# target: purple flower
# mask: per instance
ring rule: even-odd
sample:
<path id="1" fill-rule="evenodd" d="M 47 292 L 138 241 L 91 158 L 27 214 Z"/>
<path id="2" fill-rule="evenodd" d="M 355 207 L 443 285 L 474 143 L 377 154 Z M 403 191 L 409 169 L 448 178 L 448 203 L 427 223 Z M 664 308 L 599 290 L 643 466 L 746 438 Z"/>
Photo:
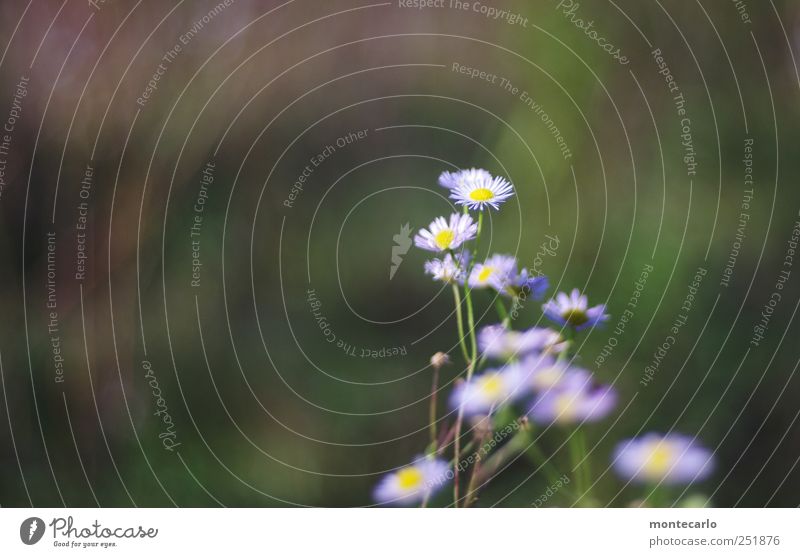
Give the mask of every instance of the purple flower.
<path id="1" fill-rule="evenodd" d="M 577 385 L 589 385 L 591 381 L 591 373 L 581 368 L 570 365 L 569 361 L 557 359 L 546 353 L 530 355 L 523 360 L 520 365 L 526 371 L 530 387 L 536 393 L 543 393 L 562 384 Z"/>
<path id="2" fill-rule="evenodd" d="M 649 433 L 644 436 L 623 441 L 615 449 L 612 465 L 619 476 L 627 480 L 639 483 L 687 484 L 706 479 L 713 471 L 713 456 L 711 451 L 697 444 L 693 437 L 677 433 L 663 435 L 656 433 Z"/>
<path id="3" fill-rule="evenodd" d="M 545 275 L 529 276 L 527 269 L 523 269 L 516 278 L 513 285 L 517 290 L 514 294 L 519 295 L 523 291 L 535 300 L 541 300 L 549 286 L 549 280 Z"/>
<path id="4" fill-rule="evenodd" d="M 373 496 L 376 502 L 381 504 L 402 505 L 411 505 L 419 503 L 428 498 L 446 484 L 450 478 L 449 467 L 446 461 L 437 458 L 420 456 L 411 464 L 401 468 L 384 476 L 374 489 Z"/>
<path id="5" fill-rule="evenodd" d="M 518 270 L 518 261 L 513 255 L 495 254 L 482 263 L 477 263 L 473 268 L 468 278 L 468 283 L 470 287 L 475 289 L 491 287 L 504 296 L 520 296 L 523 291 L 535 299 L 541 299 L 550 284 L 546 276 L 530 276 L 527 269 Z"/>
<path id="6" fill-rule="evenodd" d="M 501 360 L 506 360 L 520 358 L 533 352 L 557 352 L 565 347 L 564 340 L 559 333 L 551 329 L 534 327 L 525 331 L 515 331 L 507 329 L 501 324 L 485 326 L 478 334 L 478 345 L 482 354 L 488 357 Z"/>
<path id="7" fill-rule="evenodd" d="M 473 376 L 469 382 L 462 383 L 455 388 L 451 396 L 450 403 L 451 407 L 455 409 L 462 408 L 465 415 L 469 416 L 481 414 L 490 414 L 499 408 L 520 398 L 527 394 L 526 383 L 527 376 L 518 364 L 512 363 L 500 369 L 491 369 L 479 375 Z"/>
<path id="8" fill-rule="evenodd" d="M 569 295 L 562 292 L 558 293 L 555 299 L 547 302 L 542 308 L 546 316 L 553 321 L 564 326 L 568 325 L 578 330 L 593 326 L 608 320 L 609 315 L 605 314 L 606 305 L 598 305 L 588 309 L 588 300 L 586 296 L 581 294 L 578 289 L 573 289 Z"/>
<path id="9" fill-rule="evenodd" d="M 616 405 L 617 395 L 614 389 L 610 386 L 592 386 L 589 375 L 577 374 L 572 374 L 563 379 L 555 386 L 541 393 L 536 400 L 530 410 L 529 415 L 533 421 L 542 424 L 558 423 L 563 425 L 577 423 L 598 421 L 609 415 Z"/>
<path id="10" fill-rule="evenodd" d="M 475 264 L 468 278 L 468 283 L 470 287 L 474 289 L 490 287 L 502 292 L 510 283 L 517 273 L 517 261 L 512 255 L 494 254 L 484 262 Z"/>

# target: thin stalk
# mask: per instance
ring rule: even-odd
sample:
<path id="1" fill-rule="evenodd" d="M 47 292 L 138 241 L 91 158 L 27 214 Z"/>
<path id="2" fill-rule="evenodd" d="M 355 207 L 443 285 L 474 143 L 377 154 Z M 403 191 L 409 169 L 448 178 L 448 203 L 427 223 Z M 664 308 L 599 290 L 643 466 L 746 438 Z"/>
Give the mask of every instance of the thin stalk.
<path id="1" fill-rule="evenodd" d="M 463 417 L 463 412 L 461 408 L 457 422 L 456 434 L 454 440 L 455 447 L 454 452 L 454 457 L 450 463 L 454 468 L 454 498 L 453 502 L 454 508 L 458 508 L 459 494 L 459 477 L 461 453 L 460 442 L 460 428 Z M 474 440 L 466 444 L 463 450 L 466 452 L 470 450 L 474 444 Z"/>
<path id="2" fill-rule="evenodd" d="M 468 508 L 474 503 L 477 498 L 477 490 L 478 478 L 481 471 L 480 462 L 476 462 L 472 470 L 469 482 L 467 487 L 466 500 L 464 504 L 464 508 Z"/>
<path id="3" fill-rule="evenodd" d="M 481 471 L 481 465 L 482 459 L 478 459 L 473 466 L 471 471 L 467 489 L 466 498 L 464 505 L 465 508 L 470 506 L 476 500 L 477 494 L 477 490 L 478 478 Z M 480 447 L 482 447 L 487 438 L 491 435 L 491 431 L 475 438 L 476 444 Z"/>
<path id="4" fill-rule="evenodd" d="M 450 444 L 453 439 L 455 432 L 455 424 L 448 429 L 442 429 L 440 433 L 440 437 L 441 437 L 438 441 L 438 445 L 437 454 L 442 455 Z"/>
<path id="5" fill-rule="evenodd" d="M 467 307 L 467 315 L 471 347 L 471 351 L 467 351 L 465 345 L 464 336 L 460 334 L 461 339 L 467 365 L 466 382 L 470 381 L 474 372 L 477 359 L 477 345 L 474 318 L 474 311 L 471 296 L 471 290 L 467 282 L 464 287 L 465 293 L 465 299 Z M 461 454 L 461 433 L 463 421 L 463 405 L 460 405 L 458 412 L 455 429 L 454 446 L 454 458 L 455 462 L 459 462 Z M 454 507 L 458 508 L 460 484 L 459 465 L 456 465 L 454 472 L 453 501 Z M 476 251 L 476 255 L 482 228 L 483 215 L 481 211 L 478 217 L 476 240 L 475 239 Z M 474 261 L 474 257 L 466 273 L 467 281 Z M 463 332 L 463 321 L 459 332 Z"/>
<path id="6" fill-rule="evenodd" d="M 485 481 L 487 477 L 494 473 L 504 464 L 513 457 L 523 452 L 528 444 L 527 432 L 520 432 L 515 435 L 506 443 L 499 448 L 487 459 L 486 463 L 483 467 L 480 476 L 476 481 Z"/>
<path id="7" fill-rule="evenodd" d="M 439 366 L 433 366 L 433 376 L 429 412 L 429 427 L 432 451 L 436 453 L 437 435 L 437 397 L 439 373 Z"/>
<path id="8" fill-rule="evenodd" d="M 474 320 L 474 312 L 470 292 L 468 285 L 465 289 L 465 298 L 467 306 L 467 312 L 470 342 L 471 342 L 471 357 L 468 358 L 468 363 L 466 379 L 468 383 L 471 379 L 474 372 L 477 358 L 477 345 Z M 460 457 L 460 439 L 463 420 L 463 404 L 459 408 L 456 424 L 455 441 L 455 457 L 457 461 Z M 454 506 L 458 508 L 459 492 L 459 471 L 457 466 L 454 475 Z"/>
<path id="9" fill-rule="evenodd" d="M 468 369 L 468 375 L 467 380 L 471 378 L 471 373 L 474 369 L 474 364 L 477 357 L 477 346 L 473 306 L 471 296 L 471 288 L 465 286 L 465 297 L 467 308 L 467 315 L 471 348 L 472 348 L 470 362 L 472 370 Z"/>
<path id="10" fill-rule="evenodd" d="M 463 323 L 463 316 L 461 306 L 461 299 L 459 285 L 453 282 L 452 287 L 454 296 L 454 300 L 456 313 L 458 332 L 459 343 L 466 363 L 469 363 L 469 354 L 466 342 Z"/>
<path id="11" fill-rule="evenodd" d="M 504 326 L 508 326 L 510 322 L 509 315 L 505 305 L 499 295 L 495 300 L 495 305 L 498 315 Z"/>
<path id="12" fill-rule="evenodd" d="M 533 464 L 541 468 L 550 484 L 556 484 L 561 478 L 556 468 L 545 456 L 533 440 L 530 440 L 529 446 L 526 449 L 526 455 Z M 562 488 L 567 494 L 571 494 L 569 490 Z"/>
<path id="13" fill-rule="evenodd" d="M 579 437 L 581 445 L 581 451 L 584 456 L 584 459 L 582 468 L 584 475 L 584 484 L 586 489 L 584 496 L 588 498 L 589 497 L 592 483 L 591 480 L 591 463 L 587 449 L 586 437 L 583 429 L 579 429 L 577 433 Z"/>
<path id="14" fill-rule="evenodd" d="M 475 441 L 474 440 L 465 444 L 462 451 L 463 453 L 467 453 L 474 447 L 475 443 Z M 455 465 L 459 464 L 459 463 L 454 457 L 449 463 L 449 465 Z"/>

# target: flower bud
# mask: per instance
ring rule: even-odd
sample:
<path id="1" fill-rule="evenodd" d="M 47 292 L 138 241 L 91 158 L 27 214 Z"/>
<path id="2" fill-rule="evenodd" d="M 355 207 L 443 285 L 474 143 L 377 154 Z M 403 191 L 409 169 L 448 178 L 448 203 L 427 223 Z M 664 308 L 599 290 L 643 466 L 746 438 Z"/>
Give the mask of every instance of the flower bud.
<path id="1" fill-rule="evenodd" d="M 430 362 L 432 367 L 439 369 L 445 365 L 450 364 L 450 358 L 446 353 L 442 352 L 437 352 L 431 357 Z"/>

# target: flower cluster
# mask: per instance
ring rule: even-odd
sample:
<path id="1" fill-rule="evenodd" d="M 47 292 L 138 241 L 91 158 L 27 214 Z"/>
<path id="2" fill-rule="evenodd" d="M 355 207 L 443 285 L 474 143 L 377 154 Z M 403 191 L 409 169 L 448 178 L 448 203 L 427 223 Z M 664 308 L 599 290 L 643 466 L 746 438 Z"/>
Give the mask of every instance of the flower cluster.
<path id="1" fill-rule="evenodd" d="M 450 199 L 464 207 L 463 212 L 439 217 L 414 237 L 415 246 L 438 255 L 424 264 L 425 274 L 452 287 L 456 309 L 459 345 L 466 364 L 465 377 L 456 382 L 448 401 L 456 422 L 438 433 L 436 397 L 439 368 L 451 361 L 447 354 L 437 353 L 431 360 L 434 376 L 430 413 L 431 440 L 425 455 L 383 478 L 374 491 L 374 499 L 381 504 L 427 504 L 439 489 L 453 480 L 453 506 L 468 506 L 475 500 L 477 464 L 473 469 L 466 493 L 460 497 L 460 475 L 464 454 L 461 443 L 463 420 L 468 417 L 474 425 L 472 444 L 486 439 L 509 422 L 526 424 L 488 458 L 485 467 L 498 470 L 505 460 L 519 453 L 537 453 L 525 449 L 534 446 L 533 428 L 555 426 L 569 433 L 579 501 L 588 494 L 590 483 L 583 435 L 586 427 L 613 414 L 620 395 L 613 386 L 599 382 L 592 373 L 578 365 L 576 334 L 604 323 L 609 319 L 604 303 L 590 307 L 588 299 L 579 289 L 558 293 L 541 306 L 542 316 L 553 324 L 549 327 L 539 326 L 514 331 L 504 300 L 510 298 L 514 303 L 523 298 L 543 299 L 549 286 L 547 277 L 530 275 L 511 254 L 492 254 L 483 259 L 478 256 L 484 209 L 497 209 L 515 194 L 513 187 L 505 178 L 492 176 L 487 170 L 473 169 L 441 173 L 438 184 L 450 191 Z M 621 479 L 650 486 L 688 484 L 708 478 L 713 468 L 712 453 L 682 434 L 649 434 L 620 443 L 612 456 L 612 466 Z M 476 291 L 491 291 L 500 322 L 478 327 L 474 320 L 473 297 Z M 464 327 L 462 305 L 466 305 L 467 323 Z M 452 459 L 443 458 L 453 446 Z M 476 219 L 468 211 L 478 211 Z"/>

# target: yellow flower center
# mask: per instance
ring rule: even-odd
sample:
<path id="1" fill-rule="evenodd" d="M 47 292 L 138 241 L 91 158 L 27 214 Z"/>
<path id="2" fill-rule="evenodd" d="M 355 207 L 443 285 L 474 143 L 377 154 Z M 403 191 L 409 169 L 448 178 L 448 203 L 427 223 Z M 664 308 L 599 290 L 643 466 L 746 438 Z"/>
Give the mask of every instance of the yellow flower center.
<path id="1" fill-rule="evenodd" d="M 559 396 L 555 401 L 556 419 L 561 422 L 568 422 L 572 421 L 575 415 L 575 393 L 566 393 Z"/>
<path id="2" fill-rule="evenodd" d="M 492 199 L 496 196 L 490 189 L 484 188 L 478 188 L 469 192 L 469 196 L 473 201 L 480 202 L 487 201 Z"/>
<path id="3" fill-rule="evenodd" d="M 477 278 L 479 282 L 486 282 L 491 276 L 495 270 L 492 266 L 484 266 L 479 273 Z"/>
<path id="4" fill-rule="evenodd" d="M 648 477 L 659 478 L 663 477 L 669 470 L 672 464 L 673 459 L 673 455 L 669 446 L 664 443 L 658 443 L 651 449 L 647 460 L 642 469 Z"/>
<path id="5" fill-rule="evenodd" d="M 550 368 L 536 374 L 534 378 L 534 384 L 536 388 L 543 390 L 556 386 L 561 378 L 562 372 L 555 368 Z"/>
<path id="6" fill-rule="evenodd" d="M 503 383 L 501 378 L 498 374 L 494 374 L 482 378 L 479 387 L 481 393 L 492 399 L 498 397 L 502 392 Z"/>
<path id="7" fill-rule="evenodd" d="M 569 324 L 575 326 L 580 326 L 588 321 L 588 317 L 583 310 L 576 309 L 572 309 L 567 311 L 562 314 L 562 318 Z"/>
<path id="8" fill-rule="evenodd" d="M 453 230 L 445 229 L 436 234 L 434 241 L 438 247 L 443 250 L 449 248 L 455 238 L 455 234 Z"/>
<path id="9" fill-rule="evenodd" d="M 418 468 L 411 466 L 401 470 L 397 473 L 397 477 L 399 485 L 403 490 L 411 490 L 419 487 L 423 480 L 423 476 L 421 472 Z"/>

